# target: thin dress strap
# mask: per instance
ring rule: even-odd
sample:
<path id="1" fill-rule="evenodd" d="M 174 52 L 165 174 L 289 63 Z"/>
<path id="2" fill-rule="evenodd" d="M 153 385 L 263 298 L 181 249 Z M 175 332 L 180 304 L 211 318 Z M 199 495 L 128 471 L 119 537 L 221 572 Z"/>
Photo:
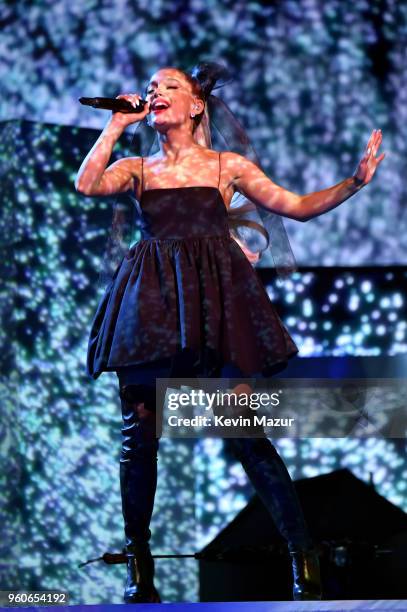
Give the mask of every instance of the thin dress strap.
<path id="1" fill-rule="evenodd" d="M 144 185 L 143 174 L 143 157 L 141 157 L 141 186 L 140 197 L 142 196 L 143 192 Z"/>
<path id="2" fill-rule="evenodd" d="M 218 187 L 218 191 L 220 186 L 221 170 L 221 154 L 219 151 L 219 172 Z"/>

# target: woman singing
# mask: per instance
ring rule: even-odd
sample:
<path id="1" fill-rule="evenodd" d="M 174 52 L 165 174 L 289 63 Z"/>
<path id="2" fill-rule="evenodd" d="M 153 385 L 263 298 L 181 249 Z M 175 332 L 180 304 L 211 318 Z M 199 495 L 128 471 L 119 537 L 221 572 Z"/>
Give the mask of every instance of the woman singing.
<path id="1" fill-rule="evenodd" d="M 87 365 L 89 375 L 95 379 L 104 371 L 115 371 L 118 377 L 123 419 L 123 441 L 120 459 L 120 479 L 128 571 L 124 597 L 125 603 L 160 602 L 153 580 L 154 565 L 149 546 L 151 533 L 149 528 L 156 490 L 158 441 L 155 431 L 155 378 L 204 376 L 262 378 L 282 370 L 298 350 L 279 318 L 252 264 L 256 259 L 231 230 L 231 199 L 237 191 L 258 208 L 300 221 L 305 221 L 329 211 L 353 195 L 370 181 L 384 154 L 376 157 L 382 139 L 381 130 L 374 130 L 354 175 L 329 188 L 302 196 L 280 187 L 267 177 L 258 165 L 243 155 L 230 150 L 219 152 L 211 149 L 207 102 L 219 75 L 219 64 L 200 64 L 191 74 L 176 68 L 162 68 L 152 75 L 145 94 L 147 103 L 141 113 L 113 113 L 102 133 L 82 164 L 76 180 L 76 190 L 88 196 L 101 196 L 129 192 L 136 198 L 142 224 L 142 239 L 127 250 L 106 289 L 95 314 L 90 334 Z M 232 438 L 228 441 L 287 544 L 293 563 L 293 599 L 321 599 L 318 558 L 288 471 L 270 440 L 264 437 Z M 159 148 L 154 155 L 123 158 L 108 166 L 114 145 L 126 127 L 145 119 L 157 135 Z M 136 105 L 141 98 L 137 93 L 120 96 Z"/>

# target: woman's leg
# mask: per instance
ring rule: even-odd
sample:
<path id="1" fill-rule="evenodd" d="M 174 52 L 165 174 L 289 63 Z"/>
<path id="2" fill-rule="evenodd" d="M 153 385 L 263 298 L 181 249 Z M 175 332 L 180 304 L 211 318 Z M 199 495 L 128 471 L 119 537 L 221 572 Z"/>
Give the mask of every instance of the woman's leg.
<path id="1" fill-rule="evenodd" d="M 302 508 L 289 473 L 277 450 L 265 435 L 264 430 L 257 428 L 256 437 L 234 438 L 227 438 L 224 442 L 231 452 L 241 463 L 250 481 L 259 497 L 263 502 L 272 517 L 279 532 L 286 540 L 293 564 L 294 583 L 293 588 L 294 599 L 320 599 L 320 580 L 318 559 L 314 551 L 314 545 L 305 520 Z M 238 394 L 244 393 L 249 394 L 252 390 L 247 381 L 236 381 L 233 390 Z M 253 412 L 249 409 L 245 416 L 253 416 Z"/>
<path id="2" fill-rule="evenodd" d="M 118 371 L 119 383 L 119 393 L 121 402 L 123 423 L 122 430 L 122 446 L 120 456 L 120 482 L 126 544 L 127 566 L 128 571 L 124 597 L 125 603 L 157 603 L 161 600 L 153 584 L 154 572 L 154 564 L 149 545 L 151 535 L 150 526 L 157 483 L 157 457 L 159 441 L 156 435 L 156 400 L 155 377 L 164 377 L 169 373 L 166 367 L 155 364 L 148 367 L 127 368 Z"/>
<path id="3" fill-rule="evenodd" d="M 322 595 L 319 560 L 302 511 L 292 480 L 284 463 L 275 448 L 267 438 L 231 438 L 226 440 L 233 453 L 241 462 L 255 490 L 271 515 L 278 530 L 287 542 L 288 547 L 292 562 L 293 580 L 293 600 L 320 600 Z"/>
<path id="4" fill-rule="evenodd" d="M 313 548 L 313 542 L 308 530 L 300 503 L 288 471 L 283 461 L 275 448 L 268 438 L 229 438 L 226 442 L 234 456 L 240 461 L 253 487 L 271 515 L 279 532 L 287 542 L 289 551 L 305 550 Z"/>
<path id="5" fill-rule="evenodd" d="M 124 385 L 120 386 L 120 394 L 123 424 L 122 429 L 122 446 L 120 456 L 120 480 L 126 547 L 139 543 L 145 543 L 150 540 L 151 534 L 149 527 L 152 515 L 157 482 L 157 455 L 159 444 L 155 429 L 155 402 L 151 400 L 151 391 L 141 385 Z"/>

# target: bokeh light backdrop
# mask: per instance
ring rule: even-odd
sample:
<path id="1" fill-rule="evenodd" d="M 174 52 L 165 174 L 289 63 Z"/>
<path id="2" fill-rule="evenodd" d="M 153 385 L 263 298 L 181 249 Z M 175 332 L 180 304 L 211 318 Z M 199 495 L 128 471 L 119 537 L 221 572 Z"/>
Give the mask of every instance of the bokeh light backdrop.
<path id="1" fill-rule="evenodd" d="M 1 450 L 1 587 L 9 588 L 69 590 L 72 603 L 121 603 L 125 568 L 94 563 L 81 570 L 77 564 L 123 546 L 118 467 L 121 419 L 115 374 L 105 374 L 95 383 L 84 374 L 87 333 L 99 297 L 98 274 L 111 216 L 112 198 L 82 198 L 72 186 L 78 167 L 105 123 L 108 114 L 79 106 L 77 97 L 142 91 L 151 73 L 161 66 L 175 65 L 187 68 L 203 58 L 225 61 L 237 75 L 234 81 L 218 91 L 247 128 L 267 173 L 276 182 L 300 194 L 325 188 L 352 174 L 373 128 L 383 129 L 383 149 L 388 154 L 371 184 L 337 209 L 305 224 L 285 221 L 299 266 L 312 266 L 282 283 L 262 270 L 267 289 L 298 346 L 302 358 L 352 356 L 395 359 L 407 353 L 405 296 L 407 245 L 406 189 L 405 185 L 407 129 L 407 3 L 392 1 L 290 1 L 267 3 L 192 1 L 175 3 L 166 0 L 58 1 L 0 3 L 0 66 L 3 96 L 0 108 L 1 243 L 1 391 L 2 405 Z M 235 516 L 253 492 L 241 468 L 224 455 L 221 441 L 161 441 L 158 489 L 151 544 L 155 553 L 196 552 Z M 294 478 L 308 477 L 346 466 L 367 482 L 372 472 L 378 491 L 407 511 L 405 445 L 393 440 L 310 439 L 301 441 L 281 440 L 275 442 Z M 157 561 L 158 582 L 165 601 L 198 600 L 197 562 L 193 560 Z M 124 155 L 131 139 L 131 129 L 115 153 Z"/>

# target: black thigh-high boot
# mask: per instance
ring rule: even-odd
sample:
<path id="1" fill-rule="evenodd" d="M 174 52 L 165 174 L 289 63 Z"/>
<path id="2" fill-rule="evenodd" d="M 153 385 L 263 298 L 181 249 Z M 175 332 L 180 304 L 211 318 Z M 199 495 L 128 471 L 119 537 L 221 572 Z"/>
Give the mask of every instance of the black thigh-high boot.
<path id="1" fill-rule="evenodd" d="M 270 513 L 280 533 L 287 542 L 290 555 L 292 560 L 293 576 L 293 600 L 321 600 L 321 586 L 319 566 L 319 560 L 306 524 L 302 509 L 289 473 L 283 461 L 274 446 L 266 437 L 248 438 L 232 438 L 225 440 L 232 452 L 241 463 L 252 485 Z"/>
<path id="2" fill-rule="evenodd" d="M 127 569 L 127 578 L 124 595 L 124 603 L 160 603 L 160 597 L 153 584 L 154 572 L 154 564 L 149 545 L 151 534 L 149 527 L 152 514 L 157 483 L 157 454 L 159 445 L 155 428 L 155 389 L 144 385 L 127 385 L 120 387 L 123 423 L 122 431 L 123 437 L 120 458 L 120 478 L 122 505 L 126 543 Z"/>

